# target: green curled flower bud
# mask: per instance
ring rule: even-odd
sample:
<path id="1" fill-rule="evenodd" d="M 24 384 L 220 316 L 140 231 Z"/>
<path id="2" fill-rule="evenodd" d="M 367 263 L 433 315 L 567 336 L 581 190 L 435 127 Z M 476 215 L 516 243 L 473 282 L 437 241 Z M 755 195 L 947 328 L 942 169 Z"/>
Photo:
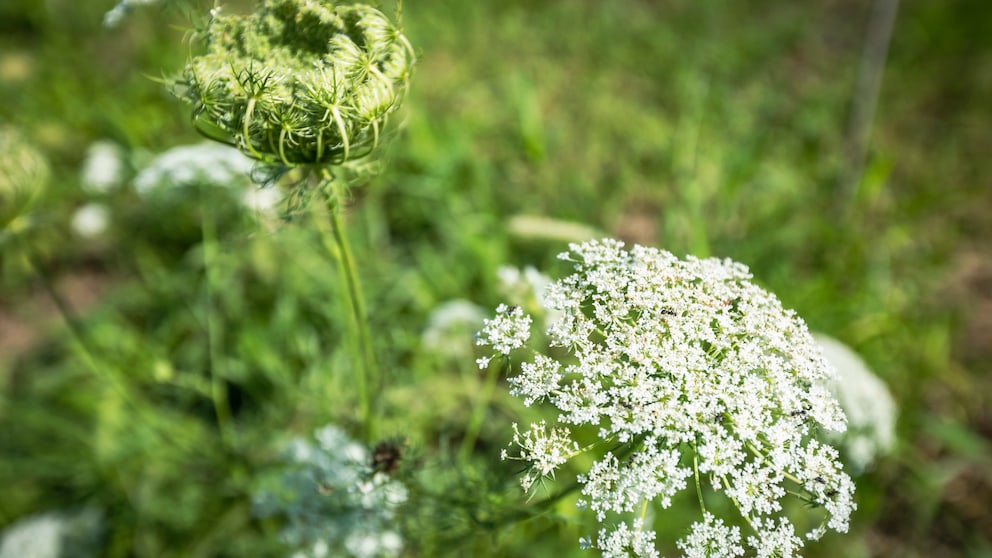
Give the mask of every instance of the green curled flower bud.
<path id="1" fill-rule="evenodd" d="M 14 232 L 27 224 L 19 218 L 28 212 L 31 205 L 48 183 L 50 172 L 48 165 L 43 155 L 35 148 L 14 128 L 0 125 L 0 232 Z"/>
<path id="2" fill-rule="evenodd" d="M 174 93 L 192 103 L 194 125 L 206 137 L 236 146 L 246 154 L 261 161 L 289 165 L 334 165 L 369 154 L 376 146 L 388 115 L 397 109 L 406 90 L 414 59 L 412 48 L 401 32 L 378 10 L 362 4 L 336 6 L 328 0 L 265 0 L 257 11 L 247 16 L 223 16 L 216 9 L 202 34 L 207 53 L 192 58 L 179 78 L 172 82 Z"/>

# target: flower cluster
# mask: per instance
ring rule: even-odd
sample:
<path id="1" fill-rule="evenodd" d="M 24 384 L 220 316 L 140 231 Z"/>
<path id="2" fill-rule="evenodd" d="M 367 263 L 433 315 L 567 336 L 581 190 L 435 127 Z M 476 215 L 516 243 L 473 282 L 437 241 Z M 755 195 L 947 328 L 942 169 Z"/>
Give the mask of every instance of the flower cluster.
<path id="1" fill-rule="evenodd" d="M 547 476 L 582 448 L 604 447 L 586 474 L 578 476 L 582 489 L 581 505 L 593 510 L 602 524 L 615 514 L 639 512 L 642 519 L 605 527 L 585 545 L 599 548 L 605 556 L 658 556 L 643 518 L 648 502 L 667 509 L 674 495 L 695 484 L 703 517 L 677 545 L 688 556 L 743 556 L 747 545 L 759 556 L 795 557 L 804 543 L 783 513 L 782 501 L 788 492 L 825 511 L 824 524 L 806 536 L 817 539 L 827 527 L 844 533 L 854 507 L 852 482 L 842 469 L 835 450 L 814 438 L 820 430 L 844 431 L 845 415 L 824 384 L 833 374 L 802 320 L 781 305 L 775 296 L 754 285 L 747 267 L 729 260 L 678 258 L 666 252 L 637 245 L 627 252 L 620 241 L 606 240 L 575 244 L 561 258 L 574 264 L 574 274 L 553 283 L 547 291 L 546 305 L 561 315 L 546 331 L 555 355 L 570 354 L 561 360 L 539 353 L 510 380 L 511 392 L 530 404 L 545 400 L 558 410 L 557 424 L 538 423 L 513 437 L 520 454 L 503 456 L 528 461 L 533 465 L 521 482 L 529 490 L 536 476 Z M 526 343 L 530 317 L 502 307 L 481 333 L 479 342 L 503 354 Z M 739 530 L 706 510 L 703 486 L 732 503 L 753 534 L 743 541 Z M 576 439 L 579 432 L 599 432 L 593 439 Z M 562 439 L 571 426 L 576 438 Z"/>
<path id="2" fill-rule="evenodd" d="M 512 350 L 523 346 L 529 338 L 532 319 L 529 315 L 525 315 L 521 307 L 502 304 L 497 307 L 497 314 L 494 318 L 484 320 L 484 327 L 477 338 L 476 343 L 480 346 L 491 346 L 499 355 L 508 356 Z M 478 367 L 486 369 L 492 357 L 484 357 L 477 360 Z"/>
<path id="3" fill-rule="evenodd" d="M 374 467 L 374 458 L 365 447 L 354 441 L 338 428 L 330 425 L 315 432 L 315 444 L 297 437 L 287 451 L 289 463 L 275 483 L 256 495 L 255 512 L 262 516 L 283 515 L 287 522 L 281 534 L 287 545 L 297 550 L 294 556 L 313 558 L 328 556 L 350 556 L 356 558 L 372 558 L 396 556 L 402 551 L 403 539 L 395 529 L 395 510 L 409 498 L 407 488 L 382 469 Z"/>
<path id="4" fill-rule="evenodd" d="M 199 33 L 207 52 L 191 59 L 181 76 L 173 80 L 174 93 L 193 104 L 193 123 L 206 137 L 234 145 L 254 159 L 286 165 L 337 164 L 366 155 L 376 146 L 387 116 L 397 109 L 406 90 L 414 58 L 411 45 L 380 11 L 362 4 L 336 6 L 328 0 L 265 0 L 257 11 L 247 16 L 223 15 L 215 8 L 205 29 Z"/>

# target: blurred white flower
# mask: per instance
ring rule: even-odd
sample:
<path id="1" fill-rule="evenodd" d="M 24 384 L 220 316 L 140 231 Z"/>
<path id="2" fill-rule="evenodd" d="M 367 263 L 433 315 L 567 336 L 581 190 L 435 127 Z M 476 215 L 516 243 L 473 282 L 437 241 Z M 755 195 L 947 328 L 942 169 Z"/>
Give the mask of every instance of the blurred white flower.
<path id="1" fill-rule="evenodd" d="M 551 279 L 532 266 L 527 266 L 522 270 L 512 266 L 502 266 L 497 270 L 500 293 L 510 302 L 523 306 L 532 301 L 543 303 L 545 291 L 551 283 Z"/>
<path id="2" fill-rule="evenodd" d="M 96 202 L 90 202 L 77 209 L 74 213 L 71 222 L 71 229 L 80 237 L 86 239 L 97 237 L 104 233 L 108 227 L 110 216 L 108 208 L 104 205 Z"/>
<path id="3" fill-rule="evenodd" d="M 531 314 L 543 324 L 551 323 L 560 317 L 560 312 L 550 309 L 546 303 L 545 298 L 548 288 L 552 281 L 549 277 L 532 266 L 527 266 L 522 269 L 511 266 L 502 266 L 497 271 L 499 281 L 498 290 L 504 301 L 510 304 L 522 307 L 526 313 Z"/>
<path id="4" fill-rule="evenodd" d="M 6 529 L 0 543 L 0 558 L 59 558 L 64 550 L 62 542 L 68 528 L 68 524 L 64 517 L 54 513 L 46 513 L 21 519 Z"/>
<path id="5" fill-rule="evenodd" d="M 242 205 L 253 212 L 260 215 L 269 216 L 274 215 L 278 204 L 281 200 L 282 196 L 278 188 L 274 186 L 264 187 L 254 187 L 248 186 L 242 195 Z"/>
<path id="6" fill-rule="evenodd" d="M 440 304 L 430 314 L 427 325 L 422 335 L 422 346 L 433 353 L 454 358 L 463 358 L 471 354 L 473 349 L 473 336 L 482 324 L 485 318 L 485 313 L 481 307 L 469 301 L 462 299 L 455 299 Z"/>
<path id="7" fill-rule="evenodd" d="M 315 431 L 312 441 L 296 437 L 285 451 L 288 460 L 271 490 L 260 491 L 255 498 L 255 512 L 261 516 L 282 515 L 286 520 L 281 536 L 285 543 L 295 550 L 293 558 L 321 558 L 325 556 L 350 556 L 354 558 L 385 558 L 399 556 L 403 547 L 402 537 L 394 531 L 396 509 L 409 499 L 409 491 L 404 484 L 373 466 L 371 454 L 366 447 L 353 440 L 341 429 L 331 424 Z"/>
<path id="8" fill-rule="evenodd" d="M 145 196 L 157 188 L 170 186 L 193 185 L 202 182 L 214 185 L 227 186 L 237 183 L 242 186 L 251 186 L 250 175 L 253 165 L 253 161 L 234 148 L 212 142 L 175 147 L 157 156 L 148 166 L 138 173 L 134 181 L 134 186 L 139 195 Z"/>
<path id="9" fill-rule="evenodd" d="M 175 147 L 159 155 L 135 177 L 134 186 L 139 195 L 145 197 L 158 190 L 186 186 L 208 185 L 233 188 L 240 191 L 240 204 L 260 218 L 275 216 L 278 204 L 282 198 L 281 190 L 274 186 L 262 187 L 252 181 L 251 174 L 254 162 L 235 148 L 212 142 Z"/>
<path id="10" fill-rule="evenodd" d="M 126 16 L 137 6 L 150 5 L 158 2 L 158 0 L 119 0 L 117 4 L 110 10 L 105 13 L 103 20 L 103 26 L 109 29 L 117 27 Z"/>
<path id="11" fill-rule="evenodd" d="M 85 159 L 82 166 L 80 179 L 83 189 L 92 194 L 100 194 L 109 192 L 120 186 L 124 172 L 124 165 L 121 147 L 112 142 L 103 140 L 95 142 L 88 147 Z"/>
<path id="12" fill-rule="evenodd" d="M 885 383 L 873 374 L 861 358 L 845 344 L 824 334 L 816 333 L 814 337 L 821 347 L 826 360 L 835 368 L 837 375 L 828 385 L 843 407 L 848 419 L 848 431 L 841 437 L 843 448 L 856 469 L 863 470 L 871 466 L 879 456 L 892 450 L 895 442 L 895 427 L 898 411 L 894 400 Z"/>

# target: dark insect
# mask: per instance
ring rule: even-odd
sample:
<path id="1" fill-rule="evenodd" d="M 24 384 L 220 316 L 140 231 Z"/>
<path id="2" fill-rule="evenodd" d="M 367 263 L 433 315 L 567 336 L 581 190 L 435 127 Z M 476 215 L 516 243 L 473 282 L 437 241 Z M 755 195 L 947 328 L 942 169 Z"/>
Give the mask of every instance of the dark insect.
<path id="1" fill-rule="evenodd" d="M 675 316 L 676 312 L 673 310 L 669 308 L 663 308 L 659 311 L 662 315 Z"/>
<path id="2" fill-rule="evenodd" d="M 811 406 L 807 404 L 801 409 L 790 412 L 788 416 L 795 418 L 804 418 L 804 419 L 808 416 L 810 411 L 813 410 Z"/>
<path id="3" fill-rule="evenodd" d="M 399 466 L 404 453 L 404 447 L 396 441 L 391 440 L 387 440 L 376 445 L 372 452 L 372 469 L 376 472 L 383 472 L 387 474 L 391 474 L 395 473 Z"/>
<path id="4" fill-rule="evenodd" d="M 506 315 L 510 315 L 514 313 L 514 312 L 521 307 L 514 305 L 512 306 L 508 306 L 505 312 Z"/>

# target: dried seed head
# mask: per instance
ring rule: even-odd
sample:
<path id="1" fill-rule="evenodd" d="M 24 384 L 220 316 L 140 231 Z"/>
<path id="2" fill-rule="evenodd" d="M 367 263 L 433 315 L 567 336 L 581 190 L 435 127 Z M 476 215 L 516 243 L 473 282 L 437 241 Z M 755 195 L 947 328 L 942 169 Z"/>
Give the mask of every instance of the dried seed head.
<path id="1" fill-rule="evenodd" d="M 193 122 L 199 131 L 212 139 L 231 144 L 257 160 L 288 165 L 335 165 L 367 155 L 377 144 L 388 115 L 397 109 L 406 91 L 414 59 L 412 48 L 400 31 L 380 11 L 363 4 L 341 5 L 319 0 L 265 0 L 251 16 L 225 15 L 214 9 L 205 28 L 198 34 L 206 45 L 206 52 L 191 59 L 182 74 L 171 82 L 173 93 L 193 104 Z"/>

